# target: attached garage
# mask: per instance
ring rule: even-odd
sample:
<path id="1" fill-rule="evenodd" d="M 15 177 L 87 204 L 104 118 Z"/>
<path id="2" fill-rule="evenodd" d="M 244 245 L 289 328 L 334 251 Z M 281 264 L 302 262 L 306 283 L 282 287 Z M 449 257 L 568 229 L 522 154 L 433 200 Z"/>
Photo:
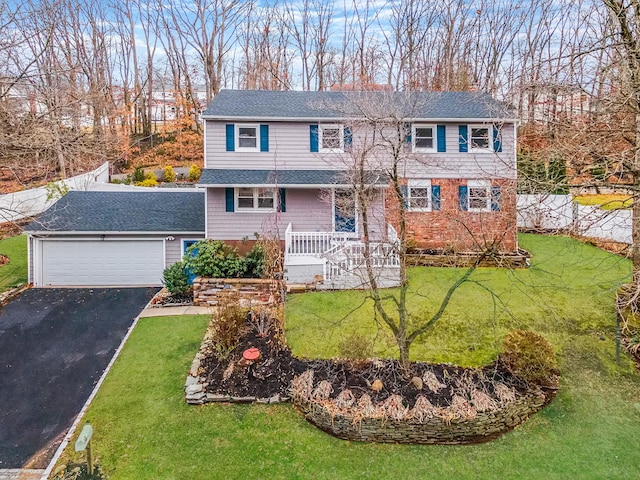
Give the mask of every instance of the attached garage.
<path id="1" fill-rule="evenodd" d="M 136 285 L 159 285 L 162 281 L 162 273 L 165 267 L 164 258 L 164 240 L 92 240 L 39 240 L 42 262 L 42 285 L 74 286 L 78 285 L 125 286 Z"/>
<path id="2" fill-rule="evenodd" d="M 30 259 L 29 271 L 30 281 L 36 286 L 148 286 L 161 285 L 163 269 L 181 259 L 186 244 L 204 238 L 204 194 L 197 192 L 74 192 L 69 193 L 27 227 Z"/>

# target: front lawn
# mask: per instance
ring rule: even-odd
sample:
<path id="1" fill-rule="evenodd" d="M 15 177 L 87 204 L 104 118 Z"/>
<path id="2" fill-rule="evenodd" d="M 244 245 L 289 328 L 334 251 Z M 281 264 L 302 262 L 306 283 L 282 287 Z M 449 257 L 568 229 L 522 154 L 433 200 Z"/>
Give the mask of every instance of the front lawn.
<path id="1" fill-rule="evenodd" d="M 17 236 L 8 238 L 0 241 L 0 254 L 9 258 L 9 263 L 0 267 L 0 292 L 4 291 L 14 286 L 27 283 L 27 270 L 28 266 L 27 251 L 27 235 L 19 235 Z"/>
<path id="2" fill-rule="evenodd" d="M 561 391 L 550 406 L 518 428 L 495 441 L 475 446 L 412 446 L 353 443 L 335 439 L 309 425 L 291 406 L 227 405 L 187 406 L 182 398 L 184 381 L 209 319 L 203 316 L 142 318 L 85 417 L 94 426 L 94 452 L 112 479 L 221 479 L 260 478 L 287 479 L 460 478 L 487 479 L 500 478 L 635 478 L 640 470 L 640 451 L 635 447 L 640 426 L 640 377 L 625 355 L 621 366 L 615 365 L 613 297 L 616 285 L 627 280 L 630 269 L 629 262 L 568 239 L 527 235 L 521 237 L 523 246 L 534 254 L 531 270 L 512 272 L 487 269 L 478 273 L 478 284 L 467 285 L 435 332 L 413 349 L 414 358 L 478 364 L 491 358 L 505 331 L 514 328 L 532 328 L 547 336 L 559 351 L 562 376 Z M 341 317 L 359 299 L 352 293 L 303 294 L 289 298 L 287 334 L 295 352 L 328 356 L 336 355 L 340 332 L 367 331 L 365 313 L 359 312 L 348 320 Z M 421 284 L 412 301 L 421 308 L 419 293 L 431 295 L 442 290 L 455 271 L 421 268 L 412 271 L 412 282 Z M 494 305 L 479 284 L 490 287 L 507 306 Z M 379 349 L 391 355 L 394 351 L 381 340 Z M 72 443 L 65 454 L 79 460 L 83 455 L 73 453 Z"/>

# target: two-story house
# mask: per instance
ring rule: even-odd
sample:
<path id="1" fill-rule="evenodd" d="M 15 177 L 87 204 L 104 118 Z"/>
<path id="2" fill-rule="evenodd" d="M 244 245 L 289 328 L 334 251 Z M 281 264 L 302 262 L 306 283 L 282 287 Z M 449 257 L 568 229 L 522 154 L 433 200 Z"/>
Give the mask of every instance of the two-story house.
<path id="1" fill-rule="evenodd" d="M 362 209 L 357 207 L 352 192 L 357 185 L 365 183 L 371 192 L 366 215 L 370 233 L 382 242 L 393 238 L 398 224 L 398 210 L 389 183 L 395 173 L 405 200 L 408 236 L 417 248 L 458 251 L 478 251 L 487 248 L 509 253 L 517 250 L 515 181 L 516 177 L 516 119 L 504 106 L 487 95 L 476 92 L 371 92 L 221 91 L 202 115 L 205 122 L 204 156 L 205 166 L 198 186 L 205 187 L 206 237 L 235 243 L 256 233 L 281 239 L 284 245 L 286 278 L 290 281 L 308 281 L 315 276 L 329 277 L 332 254 L 345 245 L 355 246 L 363 234 Z"/>

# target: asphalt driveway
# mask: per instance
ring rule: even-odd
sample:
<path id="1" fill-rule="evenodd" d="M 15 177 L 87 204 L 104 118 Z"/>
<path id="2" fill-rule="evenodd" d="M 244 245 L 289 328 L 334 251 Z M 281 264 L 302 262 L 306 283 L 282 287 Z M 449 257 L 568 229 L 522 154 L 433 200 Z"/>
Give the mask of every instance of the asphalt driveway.
<path id="1" fill-rule="evenodd" d="M 158 289 L 152 288 L 122 288 L 66 289 L 30 289 L 0 310 L 0 469 L 27 467 L 32 468 L 45 468 L 67 430 L 86 401 L 135 318 Z"/>

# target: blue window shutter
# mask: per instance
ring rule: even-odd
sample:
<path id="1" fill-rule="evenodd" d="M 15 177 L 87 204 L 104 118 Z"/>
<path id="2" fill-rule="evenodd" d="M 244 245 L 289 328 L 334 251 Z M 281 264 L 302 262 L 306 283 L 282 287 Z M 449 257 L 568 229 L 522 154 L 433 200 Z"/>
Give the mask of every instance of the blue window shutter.
<path id="1" fill-rule="evenodd" d="M 280 187 L 279 192 L 279 211 L 282 212 L 286 212 L 286 189 Z"/>
<path id="2" fill-rule="evenodd" d="M 261 124 L 260 127 L 260 151 L 263 152 L 268 152 L 269 150 L 269 125 L 265 124 Z"/>
<path id="3" fill-rule="evenodd" d="M 446 152 L 446 126 L 444 125 L 437 125 L 437 151 L 440 152 Z"/>
<path id="4" fill-rule="evenodd" d="M 234 192 L 234 188 L 226 188 L 225 190 L 225 194 L 226 212 L 234 212 L 235 197 Z"/>
<path id="5" fill-rule="evenodd" d="M 350 127 L 345 126 L 343 130 L 343 136 L 344 150 L 346 151 L 350 151 L 352 146 L 352 132 Z"/>
<path id="6" fill-rule="evenodd" d="M 467 152 L 469 151 L 468 146 L 468 126 L 466 125 L 459 125 L 459 152 Z"/>
<path id="7" fill-rule="evenodd" d="M 459 188 L 459 202 L 460 210 L 468 211 L 468 187 L 465 185 L 460 185 Z"/>
<path id="8" fill-rule="evenodd" d="M 494 152 L 502 152 L 502 141 L 501 134 L 498 128 L 494 125 L 493 128 L 493 148 Z"/>
<path id="9" fill-rule="evenodd" d="M 319 150 L 319 125 L 315 124 L 311 124 L 313 125 L 310 125 L 310 151 L 313 152 L 318 152 Z"/>
<path id="10" fill-rule="evenodd" d="M 235 125 L 233 124 L 226 124 L 226 151 L 235 151 Z"/>
<path id="11" fill-rule="evenodd" d="M 409 145 L 413 144 L 412 143 L 412 124 L 407 122 L 404 126 L 405 138 L 406 143 Z"/>
<path id="12" fill-rule="evenodd" d="M 408 199 L 408 186 L 406 185 L 401 185 L 400 188 L 404 202 L 404 208 L 407 209 L 409 208 Z"/>
<path id="13" fill-rule="evenodd" d="M 431 194 L 432 210 L 435 211 L 439 211 L 440 209 L 441 202 L 440 195 L 440 186 L 438 185 L 432 185 L 431 188 Z"/>
<path id="14" fill-rule="evenodd" d="M 501 190 L 501 186 L 495 185 L 491 187 L 491 210 L 494 211 L 500 211 Z"/>

